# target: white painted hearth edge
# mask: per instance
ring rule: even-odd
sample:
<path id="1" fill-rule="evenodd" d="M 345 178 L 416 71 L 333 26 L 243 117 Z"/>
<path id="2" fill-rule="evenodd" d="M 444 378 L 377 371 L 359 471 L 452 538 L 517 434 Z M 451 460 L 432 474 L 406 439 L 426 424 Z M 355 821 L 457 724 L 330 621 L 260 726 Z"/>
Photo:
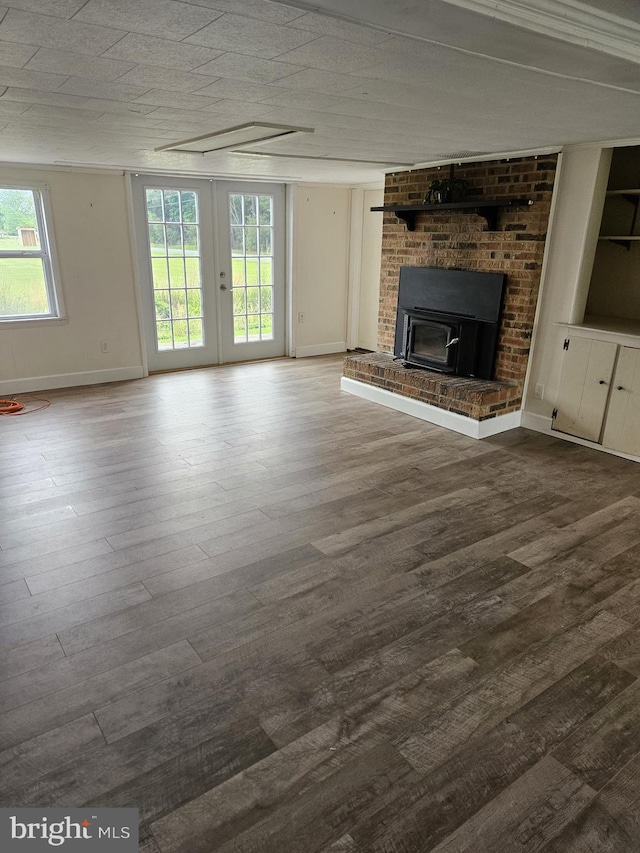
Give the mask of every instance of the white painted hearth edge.
<path id="1" fill-rule="evenodd" d="M 83 386 L 139 379 L 145 376 L 143 365 L 136 366 L 51 375 L 23 378 L 0 380 L 0 395 L 11 395 L 62 388 Z"/>
<path id="2" fill-rule="evenodd" d="M 341 390 L 372 402 L 377 403 L 431 423 L 457 432 L 475 439 L 481 439 L 519 427 L 521 423 L 522 412 L 518 411 L 482 421 L 478 421 L 456 413 L 445 410 L 419 400 L 402 396 L 393 392 L 346 377 L 341 378 Z"/>

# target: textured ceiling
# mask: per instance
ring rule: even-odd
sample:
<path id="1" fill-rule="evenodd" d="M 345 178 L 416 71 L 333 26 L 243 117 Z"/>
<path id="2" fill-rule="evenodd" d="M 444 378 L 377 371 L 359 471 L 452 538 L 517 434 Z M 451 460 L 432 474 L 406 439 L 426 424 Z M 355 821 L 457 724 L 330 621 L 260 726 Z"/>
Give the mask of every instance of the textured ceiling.
<path id="1" fill-rule="evenodd" d="M 344 14 L 357 8 L 373 27 L 262 0 L 9 0 L 0 11 L 0 160 L 17 162 L 82 164 L 217 175 L 357 182 L 378 180 L 385 167 L 443 159 L 457 152 L 503 152 L 606 139 L 630 138 L 639 136 L 640 64 L 526 30 L 439 0 L 365 0 L 341 0 L 332 4 Z M 314 127 L 315 132 L 255 146 L 255 150 L 310 158 L 240 156 L 224 152 L 211 155 L 154 152 L 161 145 L 251 121 Z M 632 20 L 637 4 L 619 0 L 592 0 L 590 5 Z M 382 24 L 371 17 L 375 11 L 386 14 Z M 419 9 L 420 23 L 409 16 Z"/>

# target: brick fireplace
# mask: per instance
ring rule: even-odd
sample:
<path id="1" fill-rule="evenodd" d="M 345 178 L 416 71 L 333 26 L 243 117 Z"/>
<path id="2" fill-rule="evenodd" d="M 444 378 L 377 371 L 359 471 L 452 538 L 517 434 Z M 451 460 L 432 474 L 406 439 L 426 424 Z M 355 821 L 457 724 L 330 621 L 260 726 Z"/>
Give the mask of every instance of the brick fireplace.
<path id="1" fill-rule="evenodd" d="M 530 206 L 499 208 L 496 231 L 487 231 L 487 221 L 475 213 L 452 210 L 418 213 L 413 232 L 391 212 L 384 212 L 377 353 L 350 357 L 345 360 L 344 376 L 481 422 L 520 409 L 535 314 L 557 159 L 557 155 L 461 164 L 456 168 L 455 176 L 469 183 L 469 194 L 491 200 L 526 198 L 535 202 Z M 430 370 L 405 368 L 392 359 L 396 321 L 399 277 L 402 265 L 505 273 L 507 279 L 499 332 L 494 381 L 451 376 Z M 386 179 L 384 205 L 408 205 L 421 203 L 431 183 L 448 175 L 448 166 L 389 174 Z"/>

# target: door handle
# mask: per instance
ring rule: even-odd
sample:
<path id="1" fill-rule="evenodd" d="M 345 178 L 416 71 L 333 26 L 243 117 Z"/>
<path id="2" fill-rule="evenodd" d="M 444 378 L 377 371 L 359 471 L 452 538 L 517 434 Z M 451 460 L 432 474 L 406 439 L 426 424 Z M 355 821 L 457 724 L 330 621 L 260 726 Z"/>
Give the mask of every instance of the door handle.
<path id="1" fill-rule="evenodd" d="M 460 342 L 460 338 L 458 337 L 452 339 L 445 345 L 445 349 L 450 347 Z"/>
<path id="2" fill-rule="evenodd" d="M 605 380 L 599 380 L 599 384 L 601 385 L 605 385 L 607 384 Z"/>
<path id="3" fill-rule="evenodd" d="M 220 290 L 223 291 L 229 290 L 226 284 L 221 284 L 220 286 Z"/>
<path id="4" fill-rule="evenodd" d="M 617 385 L 617 390 L 619 390 L 620 391 L 625 390 L 623 386 L 619 385 L 618 387 Z"/>

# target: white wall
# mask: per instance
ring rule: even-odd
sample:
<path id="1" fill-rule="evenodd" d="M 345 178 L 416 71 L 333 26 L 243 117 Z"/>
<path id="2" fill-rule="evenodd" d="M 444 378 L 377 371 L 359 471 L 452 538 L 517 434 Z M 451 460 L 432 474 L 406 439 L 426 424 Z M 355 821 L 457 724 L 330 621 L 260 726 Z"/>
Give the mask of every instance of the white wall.
<path id="1" fill-rule="evenodd" d="M 141 377 L 143 370 L 130 237 L 125 176 L 118 174 L 15 167 L 0 167 L 0 182 L 47 184 L 52 210 L 52 223 L 60 270 L 60 285 L 66 308 L 66 319 L 14 323 L 0 326 L 0 393 L 4 395 L 28 391 Z M 292 258 L 293 345 L 296 356 L 346 351 L 350 259 L 359 252 L 362 261 L 358 344 L 375 350 L 379 269 L 380 214 L 370 214 L 369 207 L 381 201 L 378 192 L 342 186 L 300 184 L 294 191 Z M 365 201 L 361 244 L 351 247 L 352 194 L 356 193 Z M 108 341 L 111 351 L 102 354 L 99 342 Z M 304 313 L 304 323 L 297 323 L 297 312 Z"/>
<path id="2" fill-rule="evenodd" d="M 3 167 L 0 171 L 0 184 L 21 182 L 48 185 L 54 236 L 60 271 L 59 286 L 62 290 L 67 320 L 31 321 L 0 326 L 0 390 L 3 394 L 142 376 L 142 364 L 128 226 L 125 180 L 122 174 L 102 174 Z M 111 351 L 105 354 L 100 351 L 100 341 L 108 341 Z"/>
<path id="3" fill-rule="evenodd" d="M 351 188 L 347 187 L 305 184 L 296 187 L 294 207 L 292 277 L 293 281 L 294 307 L 293 327 L 295 356 L 303 356 L 345 351 L 347 346 L 347 313 L 350 237 Z M 304 323 L 297 322 L 299 313 L 304 314 Z"/>
<path id="4" fill-rule="evenodd" d="M 566 334 L 566 327 L 560 324 L 580 323 L 583 319 L 604 202 L 611 155 L 611 150 L 595 148 L 566 150 L 562 155 L 554 196 L 554 203 L 547 242 L 541 288 L 534 331 L 524 407 L 527 412 L 550 419 L 555 403 L 560 381 L 562 342 Z M 536 383 L 544 386 L 544 400 L 539 400 L 534 397 Z"/>
<path id="5" fill-rule="evenodd" d="M 366 189 L 363 194 L 363 216 L 359 295 L 358 328 L 357 347 L 376 351 L 377 345 L 382 237 L 382 212 L 373 212 L 369 209 L 373 206 L 382 206 L 384 197 L 384 189 Z"/>

